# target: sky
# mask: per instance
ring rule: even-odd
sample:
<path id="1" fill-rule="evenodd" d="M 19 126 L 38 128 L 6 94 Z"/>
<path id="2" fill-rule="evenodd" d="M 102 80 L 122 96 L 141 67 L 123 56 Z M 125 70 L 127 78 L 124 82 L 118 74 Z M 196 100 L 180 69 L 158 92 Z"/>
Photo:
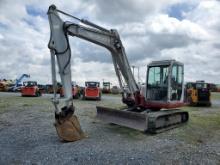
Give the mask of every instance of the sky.
<path id="1" fill-rule="evenodd" d="M 139 67 L 140 82 L 145 82 L 147 64 L 156 60 L 161 60 L 174 59 L 184 63 L 185 73 L 185 81 L 189 81 L 204 80 L 208 82 L 220 84 L 220 1 L 210 0 L 159 0 L 155 1 L 149 0 L 113 0 L 109 1 L 99 0 L 72 0 L 58 1 L 20 0 L 0 0 L 0 79 L 17 79 L 22 73 L 30 74 L 30 80 L 35 80 L 43 84 L 51 83 L 50 51 L 47 46 L 50 35 L 49 24 L 47 16 L 48 7 L 52 4 L 56 5 L 58 9 L 80 18 L 86 19 L 108 29 L 117 29 L 119 33 L 126 51 L 127 56 L 131 66 L 136 66 L 134 75 L 137 80 L 137 67 Z M 82 86 L 85 81 L 110 81 L 112 84 L 117 85 L 117 78 L 114 71 L 110 52 L 104 48 L 78 38 L 69 37 L 72 53 L 71 63 L 72 79 Z M 68 18 L 62 16 L 63 21 L 75 21 Z"/>

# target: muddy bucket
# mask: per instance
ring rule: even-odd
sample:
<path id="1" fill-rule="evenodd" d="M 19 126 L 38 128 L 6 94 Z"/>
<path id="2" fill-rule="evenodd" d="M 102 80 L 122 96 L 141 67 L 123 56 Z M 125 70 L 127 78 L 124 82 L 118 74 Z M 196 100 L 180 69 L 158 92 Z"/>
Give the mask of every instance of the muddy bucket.
<path id="1" fill-rule="evenodd" d="M 56 113 L 55 117 L 55 121 L 54 125 L 56 129 L 58 135 L 60 139 L 67 142 L 71 142 L 79 140 L 85 137 L 85 135 L 82 130 L 80 126 L 80 124 L 76 115 L 73 114 L 74 110 L 70 109 L 66 110 L 62 110 L 62 112 L 61 113 L 57 115 Z"/>

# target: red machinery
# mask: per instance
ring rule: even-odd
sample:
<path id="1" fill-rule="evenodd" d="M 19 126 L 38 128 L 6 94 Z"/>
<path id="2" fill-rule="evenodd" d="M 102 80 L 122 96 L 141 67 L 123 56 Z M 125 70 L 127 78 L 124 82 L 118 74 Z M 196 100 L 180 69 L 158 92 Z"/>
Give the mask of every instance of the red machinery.
<path id="1" fill-rule="evenodd" d="M 81 95 L 79 86 L 77 85 L 74 86 L 73 84 L 72 89 L 72 96 L 75 100 L 76 99 L 80 98 Z M 61 87 L 60 92 L 60 97 L 64 97 L 64 91 L 63 87 Z"/>
<path id="2" fill-rule="evenodd" d="M 85 82 L 85 88 L 83 92 L 83 99 L 92 99 L 101 100 L 101 94 L 100 83 L 98 82 Z"/>
<path id="3" fill-rule="evenodd" d="M 34 96 L 36 97 L 41 96 L 41 93 L 39 89 L 36 81 L 28 81 L 23 83 L 23 87 L 21 89 L 21 96 Z"/>

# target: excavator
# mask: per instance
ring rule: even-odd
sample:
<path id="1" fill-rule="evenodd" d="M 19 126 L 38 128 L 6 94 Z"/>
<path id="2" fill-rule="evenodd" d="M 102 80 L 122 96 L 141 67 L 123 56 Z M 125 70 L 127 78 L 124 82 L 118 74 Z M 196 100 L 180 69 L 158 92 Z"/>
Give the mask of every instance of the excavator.
<path id="1" fill-rule="evenodd" d="M 131 70 L 126 54 L 125 49 L 122 43 L 118 32 L 114 29 L 109 30 L 84 19 L 80 19 L 56 8 L 56 5 L 51 5 L 48 10 L 48 17 L 50 28 L 50 39 L 48 45 L 51 55 L 51 61 L 52 79 L 54 91 L 54 96 L 52 99 L 55 109 L 55 128 L 60 139 L 64 141 L 71 142 L 85 138 L 86 136 L 81 127 L 77 116 L 74 114 L 75 108 L 73 104 L 72 94 L 71 73 L 71 51 L 68 36 L 76 37 L 87 41 L 105 48 L 110 51 L 114 67 L 122 93 L 122 101 L 127 107 L 123 109 L 115 109 L 107 107 L 103 107 L 97 106 L 97 118 L 106 123 L 111 123 L 116 124 L 145 132 L 156 133 L 164 131 L 178 126 L 187 122 L 189 117 L 188 112 L 177 109 L 185 104 L 183 103 L 184 91 L 184 86 L 183 82 L 184 68 L 183 64 L 174 60 L 154 61 L 149 64 L 148 65 L 146 80 L 146 85 L 143 87 L 137 84 Z M 64 90 L 64 98 L 60 99 L 56 95 L 57 82 L 56 77 L 56 61 L 58 65 L 59 71 Z M 61 14 L 74 19 L 74 22 L 63 21 L 60 16 Z"/>

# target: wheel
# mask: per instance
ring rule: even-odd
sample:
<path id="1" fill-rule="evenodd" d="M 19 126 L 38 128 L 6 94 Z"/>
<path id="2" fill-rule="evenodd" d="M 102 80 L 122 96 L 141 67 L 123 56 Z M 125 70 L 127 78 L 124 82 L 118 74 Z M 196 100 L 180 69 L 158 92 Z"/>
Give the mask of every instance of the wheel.
<path id="1" fill-rule="evenodd" d="M 82 100 L 86 100 L 84 92 L 83 95 Z"/>
<path id="2" fill-rule="evenodd" d="M 35 94 L 35 97 L 38 97 L 39 95 L 39 93 L 37 91 Z"/>
<path id="3" fill-rule="evenodd" d="M 212 105 L 210 101 L 208 104 L 207 102 L 207 106 L 210 107 L 212 107 L 210 106 Z"/>
<path id="4" fill-rule="evenodd" d="M 36 91 L 35 97 L 36 96 L 37 97 L 41 96 L 41 92 L 40 91 Z"/>
<path id="5" fill-rule="evenodd" d="M 100 101 L 101 101 L 101 93 L 99 93 L 99 96 L 97 100 Z"/>
<path id="6" fill-rule="evenodd" d="M 197 106 L 197 103 L 195 101 L 194 103 L 191 97 L 189 99 L 190 106 Z"/>
<path id="7" fill-rule="evenodd" d="M 74 96 L 72 97 L 75 99 L 79 99 L 80 98 L 80 94 L 78 93 Z"/>

